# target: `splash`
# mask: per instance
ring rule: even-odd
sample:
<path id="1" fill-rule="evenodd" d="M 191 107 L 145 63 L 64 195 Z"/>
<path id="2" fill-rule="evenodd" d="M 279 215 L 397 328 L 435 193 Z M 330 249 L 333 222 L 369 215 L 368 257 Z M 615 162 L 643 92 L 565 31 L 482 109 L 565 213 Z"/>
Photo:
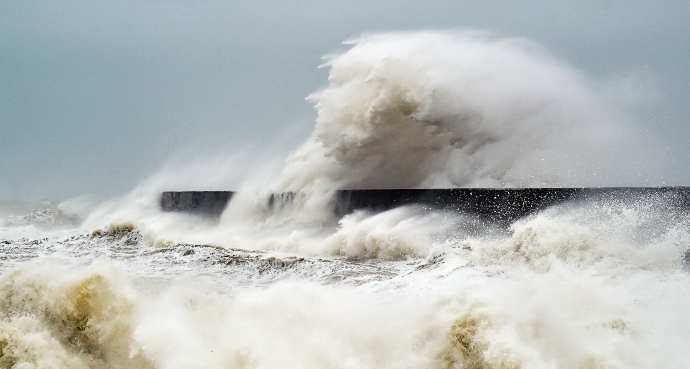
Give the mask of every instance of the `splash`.
<path id="1" fill-rule="evenodd" d="M 687 274 L 647 272 L 627 276 L 585 272 L 562 264 L 540 273 L 506 268 L 502 277 L 467 267 L 450 275 L 441 270 L 413 273 L 385 283 L 323 285 L 305 280 L 284 281 L 267 286 L 248 286 L 232 289 L 207 283 L 202 279 L 173 279 L 162 283 L 125 275 L 111 264 L 98 263 L 77 268 L 45 262 L 24 267 L 0 277 L 0 362 L 4 367 L 25 368 L 263 368 L 285 367 L 351 369 L 366 367 L 393 368 L 467 369 L 566 368 L 681 368 L 688 364 L 685 352 L 688 323 L 680 314 L 669 314 L 667 309 L 690 308 Z"/>
<path id="2" fill-rule="evenodd" d="M 114 285 L 107 275 L 108 271 L 77 273 L 66 278 L 44 270 L 12 273 L 4 276 L 0 282 L 0 294 L 3 302 L 0 306 L 0 315 L 2 319 L 0 326 L 0 362 L 7 368 L 52 368 L 56 367 L 73 368 L 154 368 L 133 348 L 131 339 L 132 329 L 131 322 L 133 305 L 127 292 Z"/>
<path id="3" fill-rule="evenodd" d="M 607 83 L 595 82 L 531 41 L 513 38 L 499 38 L 479 32 L 412 32 L 368 35 L 347 42 L 348 50 L 327 57 L 324 66 L 329 68 L 328 87 L 307 97 L 315 106 L 317 118 L 311 137 L 288 161 L 282 184 L 289 188 L 320 186 L 343 188 L 371 188 L 525 186 L 583 186 L 643 183 L 652 178 L 658 183 L 659 177 L 648 164 L 658 161 L 659 153 L 650 147 L 653 138 L 638 131 L 628 110 L 605 92 L 613 90 Z"/>
<path id="4" fill-rule="evenodd" d="M 520 369 L 519 365 L 510 361 L 509 359 L 504 359 L 494 363 L 490 363 L 485 356 L 485 353 L 488 349 L 488 344 L 480 339 L 480 333 L 484 327 L 488 322 L 479 318 L 471 316 L 463 316 L 455 321 L 452 325 L 448 334 L 448 347 L 443 353 L 441 360 L 444 369 L 460 368 L 471 369 Z"/>
<path id="5" fill-rule="evenodd" d="M 416 220 L 406 222 L 396 211 L 367 220 L 367 213 L 336 220 L 331 212 L 333 191 L 345 188 L 449 187 L 461 186 L 570 186 L 660 184 L 665 166 L 652 134 L 641 135 L 629 107 L 616 94 L 616 84 L 593 80 L 531 41 L 517 38 L 501 38 L 487 33 L 428 31 L 366 35 L 346 42 L 347 50 L 328 56 L 323 66 L 329 69 L 328 86 L 308 97 L 318 114 L 311 137 L 288 158 L 282 170 L 270 159 L 264 167 L 243 154 L 218 157 L 198 165 L 190 164 L 161 171 L 122 198 L 104 203 L 89 214 L 83 226 L 89 230 L 134 221 L 145 238 L 220 245 L 225 247 L 342 256 L 364 259 L 382 257 L 390 259 L 423 256 L 440 239 L 445 239 L 447 224 L 462 224 L 468 219 L 443 221 L 437 226 L 416 211 L 401 210 Z M 218 224 L 184 216 L 159 213 L 158 197 L 162 189 L 199 187 L 199 178 L 208 179 L 206 186 L 239 190 Z M 277 209 L 266 206 L 273 193 L 289 190 L 301 194 L 288 206 Z M 375 235 L 377 229 L 385 229 L 385 224 L 395 227 L 393 236 Z M 424 228 L 417 238 L 403 228 L 413 224 Z M 247 166 L 254 166 L 258 174 L 252 175 Z M 239 172 L 246 181 L 231 177 Z"/>

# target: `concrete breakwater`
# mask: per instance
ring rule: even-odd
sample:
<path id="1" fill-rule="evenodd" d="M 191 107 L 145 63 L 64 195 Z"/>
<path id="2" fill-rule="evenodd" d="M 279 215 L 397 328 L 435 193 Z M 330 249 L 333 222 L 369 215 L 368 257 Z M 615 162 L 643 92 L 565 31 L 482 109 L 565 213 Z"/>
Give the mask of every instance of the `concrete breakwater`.
<path id="1" fill-rule="evenodd" d="M 615 201 L 622 201 L 641 197 L 646 198 L 658 197 L 666 206 L 690 210 L 690 187 L 601 187 L 597 188 L 510 188 L 506 189 L 484 188 L 418 189 L 371 189 L 337 190 L 332 201 L 333 210 L 338 217 L 356 210 L 382 211 L 405 205 L 416 205 L 471 214 L 492 222 L 506 224 L 542 209 L 565 202 L 594 200 Z M 162 193 L 160 201 L 162 211 L 176 211 L 212 217 L 219 217 L 235 193 L 231 191 L 167 191 Z M 267 195 L 266 206 L 270 208 L 289 205 L 300 194 L 292 192 Z"/>

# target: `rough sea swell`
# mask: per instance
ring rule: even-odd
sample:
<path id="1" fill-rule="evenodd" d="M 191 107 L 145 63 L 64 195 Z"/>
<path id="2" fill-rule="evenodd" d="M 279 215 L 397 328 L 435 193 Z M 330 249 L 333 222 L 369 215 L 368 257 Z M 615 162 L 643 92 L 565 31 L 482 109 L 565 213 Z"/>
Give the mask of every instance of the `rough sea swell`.
<path id="1" fill-rule="evenodd" d="M 84 200 L 53 204 L 0 204 L 0 368 L 652 368 L 690 368 L 687 343 L 690 338 L 690 278 L 684 258 L 690 245 L 690 213 L 668 206 L 673 199 L 662 196 L 564 203 L 515 222 L 505 229 L 465 214 L 408 206 L 377 213 L 358 211 L 337 220 L 326 206 L 334 188 L 463 185 L 592 185 L 645 184 L 664 166 L 652 165 L 659 157 L 637 133 L 624 107 L 613 103 L 605 84 L 594 83 L 527 41 L 495 39 L 482 34 L 425 33 L 367 36 L 354 42 L 349 50 L 330 58 L 329 86 L 312 97 L 318 113 L 316 128 L 309 140 L 289 158 L 282 175 L 267 186 L 244 185 L 218 221 L 158 211 L 158 193 L 175 178 L 161 173 L 121 198 L 90 206 Z M 305 195 L 285 208 L 266 208 L 266 192 L 294 189 Z"/>

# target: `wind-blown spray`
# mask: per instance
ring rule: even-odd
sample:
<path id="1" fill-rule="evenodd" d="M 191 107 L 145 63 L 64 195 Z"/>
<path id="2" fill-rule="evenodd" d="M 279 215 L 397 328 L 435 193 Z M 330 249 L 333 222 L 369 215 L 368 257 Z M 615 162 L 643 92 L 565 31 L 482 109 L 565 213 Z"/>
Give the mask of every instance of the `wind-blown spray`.
<path id="1" fill-rule="evenodd" d="M 654 139 L 638 132 L 632 115 L 606 92 L 613 89 L 607 84 L 596 82 L 548 53 L 538 45 L 525 39 L 499 38 L 476 32 L 416 32 L 368 35 L 347 42 L 348 50 L 327 57 L 323 66 L 329 69 L 328 86 L 308 97 L 317 111 L 316 125 L 309 140 L 289 159 L 285 174 L 285 185 L 291 189 L 329 181 L 328 186 L 361 188 L 483 186 L 605 185 L 638 184 L 659 174 L 647 163 L 658 162 L 658 155 L 649 145 Z"/>

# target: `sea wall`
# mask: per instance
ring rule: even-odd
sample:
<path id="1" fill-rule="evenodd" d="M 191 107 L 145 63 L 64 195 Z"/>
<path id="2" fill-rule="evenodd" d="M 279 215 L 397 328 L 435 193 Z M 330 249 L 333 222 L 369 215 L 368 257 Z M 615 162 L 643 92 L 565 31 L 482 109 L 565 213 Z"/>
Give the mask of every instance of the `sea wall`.
<path id="1" fill-rule="evenodd" d="M 392 189 L 340 190 L 336 192 L 333 202 L 333 208 L 336 215 L 340 216 L 359 209 L 382 211 L 403 205 L 417 204 L 426 207 L 457 211 L 475 215 L 493 222 L 508 223 L 539 210 L 568 201 L 583 201 L 600 199 L 614 201 L 640 197 L 663 197 L 670 206 L 690 209 L 690 187 L 616 187 L 614 188 L 531 188 L 509 189 L 474 188 L 434 189 Z M 219 216 L 235 194 L 231 191 L 166 191 L 161 194 L 161 210 L 166 211 L 177 211 L 213 217 Z M 290 203 L 295 197 L 296 193 L 271 194 L 267 199 L 267 205 L 271 207 Z"/>

